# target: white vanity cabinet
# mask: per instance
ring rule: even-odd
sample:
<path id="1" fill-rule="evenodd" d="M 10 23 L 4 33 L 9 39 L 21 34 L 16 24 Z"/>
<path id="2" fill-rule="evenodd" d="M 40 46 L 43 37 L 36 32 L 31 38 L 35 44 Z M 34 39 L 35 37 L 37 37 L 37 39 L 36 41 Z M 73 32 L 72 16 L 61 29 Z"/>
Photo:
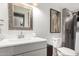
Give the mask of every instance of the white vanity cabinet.
<path id="1" fill-rule="evenodd" d="M 43 40 L 39 41 L 41 40 L 37 40 L 33 41 L 35 40 L 31 41 L 33 40 L 25 41 L 23 39 L 22 43 L 21 41 L 18 42 L 14 41 L 16 42 L 11 41 L 13 42 L 9 41 L 6 41 L 0 42 L 0 56 L 46 56 L 47 54 L 47 50 L 46 52 L 47 48 L 47 44 L 46 40 Z M 24 41 L 24 42 L 23 43 L 23 41 Z"/>
<path id="2" fill-rule="evenodd" d="M 14 47 L 13 51 L 14 49 L 13 53 L 14 51 L 13 55 L 16 56 L 41 56 L 41 55 L 45 56 L 47 52 L 46 51 L 46 42 L 38 42 L 34 43 L 25 44 L 14 46 Z"/>

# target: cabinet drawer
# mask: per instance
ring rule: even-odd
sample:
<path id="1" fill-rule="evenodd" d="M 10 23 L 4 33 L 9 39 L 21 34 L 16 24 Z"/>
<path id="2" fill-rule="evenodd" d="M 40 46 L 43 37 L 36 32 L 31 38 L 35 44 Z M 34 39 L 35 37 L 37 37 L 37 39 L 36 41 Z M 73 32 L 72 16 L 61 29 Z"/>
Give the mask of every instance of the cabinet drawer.
<path id="1" fill-rule="evenodd" d="M 38 49 L 43 48 L 47 47 L 46 46 L 46 42 L 36 42 L 36 43 L 24 44 L 15 46 L 13 50 L 14 50 L 14 55 L 26 52 Z"/>
<path id="2" fill-rule="evenodd" d="M 46 48 L 42 48 L 44 49 L 41 49 L 33 51 L 26 53 L 18 55 L 16 56 L 46 56 L 47 55 L 46 52 L 47 54 Z"/>

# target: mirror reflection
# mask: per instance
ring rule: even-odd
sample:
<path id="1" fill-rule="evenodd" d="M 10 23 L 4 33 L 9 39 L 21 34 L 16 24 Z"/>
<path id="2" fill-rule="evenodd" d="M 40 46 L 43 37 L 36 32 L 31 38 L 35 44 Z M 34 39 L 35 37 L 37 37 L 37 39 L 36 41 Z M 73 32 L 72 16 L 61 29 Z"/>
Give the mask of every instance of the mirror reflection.
<path id="1" fill-rule="evenodd" d="M 20 29 L 18 30 L 22 29 L 26 30 L 24 29 L 28 30 L 26 29 L 32 29 L 32 8 L 27 6 L 20 3 L 16 3 L 14 4 L 9 4 L 9 15 L 12 15 L 10 16 L 9 17 L 9 24 L 10 22 L 12 23 L 8 25 L 10 25 L 9 28 L 10 29 Z M 11 24 L 12 24 L 12 25 L 11 26 Z"/>

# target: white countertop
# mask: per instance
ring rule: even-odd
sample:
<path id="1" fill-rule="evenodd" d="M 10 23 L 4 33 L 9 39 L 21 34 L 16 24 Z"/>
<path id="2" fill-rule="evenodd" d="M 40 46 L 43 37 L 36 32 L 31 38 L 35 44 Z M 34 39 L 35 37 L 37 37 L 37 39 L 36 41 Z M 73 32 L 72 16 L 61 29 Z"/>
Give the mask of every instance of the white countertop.
<path id="1" fill-rule="evenodd" d="M 22 44 L 26 44 L 39 42 L 44 42 L 45 41 L 46 43 L 46 39 L 41 38 L 37 37 L 32 37 L 28 38 L 16 39 L 15 38 L 13 39 L 14 38 L 10 39 L 4 39 L 1 41 L 0 42 L 0 48 L 4 47 L 13 46 L 14 46 Z"/>

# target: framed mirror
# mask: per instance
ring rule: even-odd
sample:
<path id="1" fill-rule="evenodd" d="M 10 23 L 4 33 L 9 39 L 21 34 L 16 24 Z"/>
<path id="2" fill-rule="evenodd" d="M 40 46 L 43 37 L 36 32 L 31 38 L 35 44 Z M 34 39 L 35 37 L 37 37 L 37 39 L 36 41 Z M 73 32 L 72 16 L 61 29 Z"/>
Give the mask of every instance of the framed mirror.
<path id="1" fill-rule="evenodd" d="M 50 11 L 50 33 L 60 33 L 61 31 L 61 13 L 58 11 L 51 8 Z"/>
<path id="2" fill-rule="evenodd" d="M 9 30 L 32 30 L 33 26 L 31 25 L 33 25 L 32 22 L 33 18 L 32 20 L 32 7 L 30 7 L 24 4 L 18 3 L 9 3 L 8 5 L 9 19 Z"/>

